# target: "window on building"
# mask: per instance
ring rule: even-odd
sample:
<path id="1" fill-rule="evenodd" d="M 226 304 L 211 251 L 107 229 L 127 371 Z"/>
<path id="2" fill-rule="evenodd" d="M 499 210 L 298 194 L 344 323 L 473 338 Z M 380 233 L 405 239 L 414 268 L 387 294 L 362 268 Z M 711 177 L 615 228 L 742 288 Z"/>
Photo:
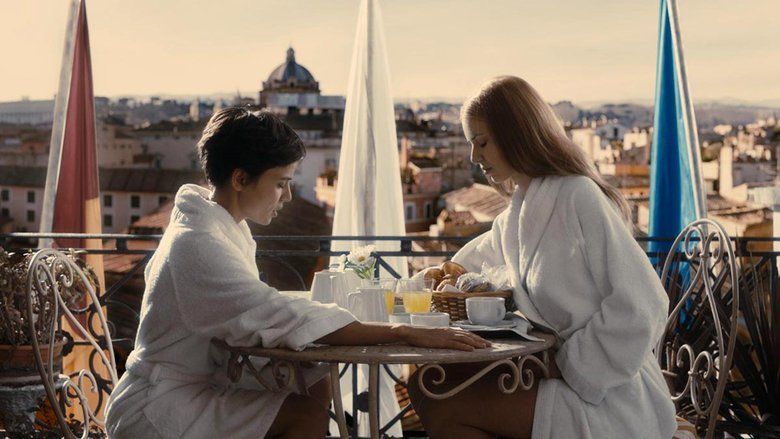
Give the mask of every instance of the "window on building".
<path id="1" fill-rule="evenodd" d="M 8 208 L 2 208 L 0 211 L 0 218 L 10 218 L 10 213 Z"/>
<path id="2" fill-rule="evenodd" d="M 138 221 L 141 218 L 137 215 L 132 215 L 130 221 L 131 225 L 132 224 Z"/>
<path id="3" fill-rule="evenodd" d="M 35 191 L 28 191 L 27 194 L 27 202 L 30 203 L 35 203 Z"/>
<path id="4" fill-rule="evenodd" d="M 35 222 L 35 211 L 33 210 L 27 210 L 26 214 L 27 218 L 27 222 L 28 222 L 32 223 Z"/>
<path id="5" fill-rule="evenodd" d="M 130 199 L 131 208 L 140 208 L 140 196 L 136 195 L 131 195 L 131 201 Z"/>
<path id="6" fill-rule="evenodd" d="M 415 207 L 413 203 L 407 203 L 405 206 L 405 218 L 408 222 L 409 221 L 413 220 L 415 217 Z"/>
<path id="7" fill-rule="evenodd" d="M 0 200 L 3 201 L 9 201 L 10 197 L 10 193 L 9 189 L 2 189 L 0 192 Z"/>
<path id="8" fill-rule="evenodd" d="M 112 195 L 108 194 L 104 194 L 103 197 L 103 203 L 104 207 L 112 207 L 113 203 L 113 199 Z"/>
<path id="9" fill-rule="evenodd" d="M 426 202 L 424 207 L 425 211 L 425 217 L 428 218 L 432 218 L 433 216 L 433 212 L 432 205 L 430 202 Z"/>
<path id="10" fill-rule="evenodd" d="M 104 216 L 103 214 L 103 226 L 106 227 L 112 227 L 113 225 L 113 216 L 109 214 L 105 214 Z"/>
<path id="11" fill-rule="evenodd" d="M 158 205 L 162 205 L 163 204 L 167 201 L 168 201 L 169 197 L 167 196 L 159 196 L 158 199 Z"/>

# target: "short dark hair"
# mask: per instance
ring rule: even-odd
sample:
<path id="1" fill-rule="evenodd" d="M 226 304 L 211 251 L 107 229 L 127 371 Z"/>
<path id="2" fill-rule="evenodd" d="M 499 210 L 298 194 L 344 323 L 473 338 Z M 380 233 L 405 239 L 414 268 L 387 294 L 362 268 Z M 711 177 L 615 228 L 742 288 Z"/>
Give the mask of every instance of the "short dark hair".
<path id="1" fill-rule="evenodd" d="M 236 107 L 228 107 L 214 114 L 206 126 L 197 147 L 200 162 L 209 183 L 215 187 L 220 187 L 227 183 L 235 169 L 240 169 L 246 172 L 253 181 L 268 169 L 289 165 L 302 159 L 306 152 L 303 143 L 297 134 L 277 116 L 267 111 L 253 112 L 246 108 Z"/>

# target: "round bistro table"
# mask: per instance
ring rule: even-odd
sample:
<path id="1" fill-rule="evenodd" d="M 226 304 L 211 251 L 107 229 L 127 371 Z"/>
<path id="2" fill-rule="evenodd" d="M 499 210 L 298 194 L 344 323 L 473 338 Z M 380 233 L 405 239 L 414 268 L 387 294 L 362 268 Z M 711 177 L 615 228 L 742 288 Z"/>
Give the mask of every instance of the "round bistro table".
<path id="1" fill-rule="evenodd" d="M 516 339 L 494 339 L 491 347 L 472 351 L 422 348 L 400 344 L 360 346 L 316 346 L 297 351 L 282 348 L 240 347 L 230 346 L 219 340 L 213 341 L 217 346 L 230 352 L 228 375 L 233 382 L 239 380 L 244 368 L 265 387 L 274 390 L 289 384 L 294 376 L 298 392 L 304 394 L 309 393 L 300 368 L 301 363 L 321 362 L 329 364 L 330 370 L 334 409 L 341 438 L 347 439 L 348 431 L 341 397 L 339 363 L 364 364 L 369 366 L 369 385 L 368 389 L 370 430 L 372 439 L 378 439 L 380 435 L 378 412 L 378 378 L 380 366 L 394 364 L 415 364 L 420 366 L 417 376 L 420 389 L 428 398 L 443 399 L 455 395 L 497 367 L 504 366 L 509 370 L 499 375 L 498 384 L 499 390 L 508 394 L 520 389 L 529 390 L 534 382 L 534 375 L 527 363 L 533 363 L 540 368 L 544 375 L 548 376 L 547 365 L 548 361 L 547 350 L 554 346 L 555 340 L 553 335 L 537 332 L 531 333 L 544 341 L 528 341 Z M 442 385 L 446 378 L 445 370 L 439 365 L 454 363 L 489 363 L 471 377 L 446 392 L 436 393 L 427 388 L 422 378 L 431 371 L 437 376 L 431 381 L 435 385 Z M 270 359 L 263 369 L 269 368 L 275 383 L 269 383 L 262 375 L 263 370 L 257 370 L 250 361 L 251 356 Z"/>

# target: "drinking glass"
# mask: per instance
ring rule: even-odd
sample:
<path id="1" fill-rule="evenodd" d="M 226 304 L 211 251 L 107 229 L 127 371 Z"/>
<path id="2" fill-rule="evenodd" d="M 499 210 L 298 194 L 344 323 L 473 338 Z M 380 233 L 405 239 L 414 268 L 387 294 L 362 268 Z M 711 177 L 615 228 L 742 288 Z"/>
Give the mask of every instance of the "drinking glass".
<path id="1" fill-rule="evenodd" d="M 378 279 L 372 279 L 365 281 L 367 286 L 374 288 L 379 288 L 383 290 L 384 294 L 386 309 L 388 315 L 393 314 L 396 302 L 396 289 L 397 279 L 393 278 L 380 278 Z"/>
<path id="2" fill-rule="evenodd" d="M 399 296 L 401 296 L 404 308 L 407 313 L 415 313 L 428 312 L 431 307 L 433 279 L 416 278 L 410 279 L 402 279 L 398 281 L 396 291 Z"/>

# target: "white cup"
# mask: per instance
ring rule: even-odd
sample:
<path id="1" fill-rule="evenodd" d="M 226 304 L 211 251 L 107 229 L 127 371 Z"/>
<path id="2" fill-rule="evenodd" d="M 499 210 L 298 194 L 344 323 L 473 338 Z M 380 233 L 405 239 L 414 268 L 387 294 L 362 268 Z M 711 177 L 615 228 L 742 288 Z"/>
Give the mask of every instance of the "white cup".
<path id="1" fill-rule="evenodd" d="M 381 288 L 364 287 L 360 287 L 357 292 L 353 292 L 348 295 L 348 309 L 355 314 L 358 319 L 365 322 L 387 322 L 387 314 L 385 298 L 385 290 Z"/>
<path id="2" fill-rule="evenodd" d="M 429 312 L 427 313 L 412 313 L 410 317 L 411 325 L 414 326 L 437 327 L 448 327 L 449 325 L 450 318 L 449 314 L 442 312 Z"/>
<path id="3" fill-rule="evenodd" d="M 501 297 L 472 297 L 466 299 L 466 308 L 468 319 L 472 324 L 489 326 L 497 324 L 504 319 L 506 313 L 505 304 L 505 299 Z"/>

